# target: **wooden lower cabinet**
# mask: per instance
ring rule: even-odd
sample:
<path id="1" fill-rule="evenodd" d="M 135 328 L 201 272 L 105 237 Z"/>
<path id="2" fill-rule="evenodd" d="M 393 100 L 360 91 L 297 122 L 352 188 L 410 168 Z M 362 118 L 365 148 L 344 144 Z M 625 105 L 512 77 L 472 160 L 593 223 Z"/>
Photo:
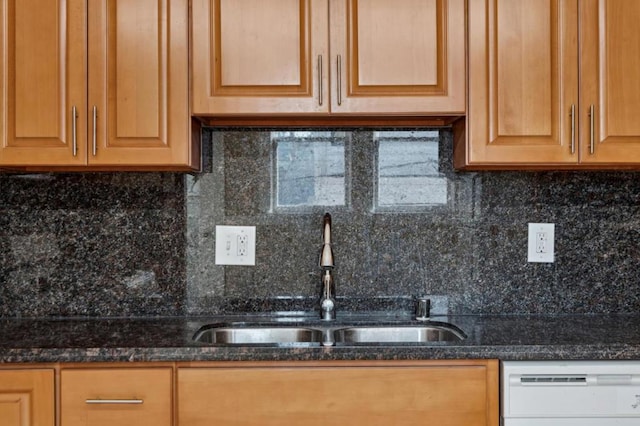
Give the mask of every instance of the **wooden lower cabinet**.
<path id="1" fill-rule="evenodd" d="M 498 360 L 480 361 L 410 361 L 291 363 L 226 363 L 178 368 L 178 426 L 233 425 L 288 425 L 323 426 L 330 425 L 405 426 L 430 424 L 442 426 L 498 426 Z"/>
<path id="2" fill-rule="evenodd" d="M 449 360 L 435 361 L 210 362 L 162 363 L 138 363 L 134 366 L 106 363 L 94 366 L 87 363 L 23 368 L 0 368 L 0 425 L 5 426 L 224 426 L 233 425 L 252 426 L 327 425 L 406 426 L 431 424 L 441 426 L 498 426 L 499 365 L 497 360 Z M 56 403 L 59 408 L 56 422 Z"/>
<path id="3" fill-rule="evenodd" d="M 4 426 L 55 426 L 55 402 L 54 369 L 37 369 L 19 370 L 0 370 L 0 424 Z"/>
<path id="4" fill-rule="evenodd" d="M 173 369 L 169 367 L 165 368 L 107 368 L 96 369 L 62 369 L 60 383 L 60 417 L 62 426 L 171 426 L 173 421 Z"/>

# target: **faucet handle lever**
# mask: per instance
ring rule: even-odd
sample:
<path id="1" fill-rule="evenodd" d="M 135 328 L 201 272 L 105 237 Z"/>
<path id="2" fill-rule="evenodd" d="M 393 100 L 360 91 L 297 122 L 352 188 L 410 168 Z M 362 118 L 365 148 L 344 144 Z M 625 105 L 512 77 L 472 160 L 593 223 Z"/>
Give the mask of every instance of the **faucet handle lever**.
<path id="1" fill-rule="evenodd" d="M 330 245 L 326 244 L 324 245 L 323 245 L 320 257 L 320 267 L 324 269 L 330 269 L 334 268 L 334 264 L 333 253 L 331 248 Z"/>

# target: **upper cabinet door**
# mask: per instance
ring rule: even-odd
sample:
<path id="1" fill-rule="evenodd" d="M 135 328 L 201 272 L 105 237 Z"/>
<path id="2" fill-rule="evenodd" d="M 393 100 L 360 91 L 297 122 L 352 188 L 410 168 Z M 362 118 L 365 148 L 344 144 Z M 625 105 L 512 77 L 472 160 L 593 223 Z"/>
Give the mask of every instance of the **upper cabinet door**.
<path id="1" fill-rule="evenodd" d="M 578 0 L 469 0 L 469 114 L 467 124 L 467 165 L 517 165 L 576 164 L 578 160 Z"/>
<path id="2" fill-rule="evenodd" d="M 582 52 L 581 53 L 581 139 L 584 147 L 581 152 L 581 162 L 589 164 L 607 163 L 624 165 L 640 163 L 640 81 L 638 74 L 640 67 L 640 1 L 606 0 L 580 0 L 580 7 Z"/>
<path id="3" fill-rule="evenodd" d="M 85 33 L 86 17 L 85 0 L 0 0 L 0 165 L 83 165 L 86 161 L 86 50 Z"/>
<path id="4" fill-rule="evenodd" d="M 332 78 L 331 109 L 334 113 L 449 114 L 461 114 L 465 112 L 466 93 L 465 5 L 463 0 L 331 0 L 331 56 Z"/>
<path id="5" fill-rule="evenodd" d="M 88 89 L 89 165 L 154 166 L 178 167 L 188 165 L 192 161 L 190 149 L 191 143 L 188 89 L 188 0 L 91 0 L 89 11 L 89 84 Z"/>
<path id="6" fill-rule="evenodd" d="M 221 114 L 245 114 L 266 113 L 273 114 L 320 113 L 329 111 L 328 0 L 192 0 L 192 73 L 193 113 L 202 115 Z"/>

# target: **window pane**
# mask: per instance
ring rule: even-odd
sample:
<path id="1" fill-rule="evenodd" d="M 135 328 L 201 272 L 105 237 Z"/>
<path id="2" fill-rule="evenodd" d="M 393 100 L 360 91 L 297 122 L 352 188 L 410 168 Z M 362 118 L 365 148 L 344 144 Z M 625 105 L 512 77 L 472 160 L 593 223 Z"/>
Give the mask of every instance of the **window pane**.
<path id="1" fill-rule="evenodd" d="M 275 147 L 275 194 L 277 207 L 336 206 L 346 206 L 345 135 L 341 132 L 273 132 L 272 137 Z"/>
<path id="2" fill-rule="evenodd" d="M 439 151 L 439 135 L 437 131 L 418 131 L 416 132 L 375 132 L 374 136 L 378 143 L 377 170 L 377 207 L 407 207 L 437 205 L 447 204 L 447 179 L 438 171 Z"/>

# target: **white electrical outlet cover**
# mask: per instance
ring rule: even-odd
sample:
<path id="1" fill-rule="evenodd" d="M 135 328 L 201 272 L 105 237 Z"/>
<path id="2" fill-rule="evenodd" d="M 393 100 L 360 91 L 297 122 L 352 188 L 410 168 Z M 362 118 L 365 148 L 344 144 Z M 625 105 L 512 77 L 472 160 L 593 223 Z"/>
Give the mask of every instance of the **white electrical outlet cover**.
<path id="1" fill-rule="evenodd" d="M 553 263 L 555 260 L 554 244 L 555 234 L 555 224 L 551 223 L 528 223 L 528 262 L 541 263 Z"/>
<path id="2" fill-rule="evenodd" d="M 255 266 L 256 226 L 216 226 L 215 250 L 215 265 L 234 265 Z"/>

